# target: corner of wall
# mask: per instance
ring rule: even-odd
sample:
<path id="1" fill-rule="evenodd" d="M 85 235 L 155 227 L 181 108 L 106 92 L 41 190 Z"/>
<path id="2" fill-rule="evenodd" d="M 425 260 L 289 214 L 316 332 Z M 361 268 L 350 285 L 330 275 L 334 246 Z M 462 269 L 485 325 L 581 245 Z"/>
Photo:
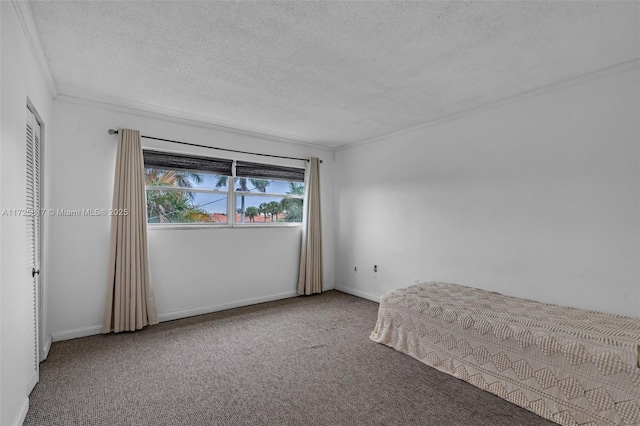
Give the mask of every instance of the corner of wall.
<path id="1" fill-rule="evenodd" d="M 39 357 L 39 361 L 42 362 L 46 360 L 48 356 L 52 343 L 52 337 L 51 335 L 47 335 L 46 339 L 41 345 Z"/>
<path id="2" fill-rule="evenodd" d="M 23 1 L 13 0 L 13 5 L 15 9 L 35 61 L 41 74 L 43 79 L 46 83 L 52 98 L 55 98 L 58 94 L 57 88 L 44 53 L 31 11 L 28 1 Z"/>

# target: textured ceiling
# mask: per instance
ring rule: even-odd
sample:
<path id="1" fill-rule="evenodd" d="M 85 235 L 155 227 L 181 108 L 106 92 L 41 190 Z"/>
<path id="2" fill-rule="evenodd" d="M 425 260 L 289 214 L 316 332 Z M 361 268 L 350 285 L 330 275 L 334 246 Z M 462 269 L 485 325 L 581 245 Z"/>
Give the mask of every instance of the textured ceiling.
<path id="1" fill-rule="evenodd" d="M 125 105 L 147 105 L 149 109 L 169 110 L 180 116 L 196 116 L 205 121 L 330 146 L 339 146 L 421 125 L 447 116 L 577 76 L 640 58 L 640 2 L 549 2 L 268 2 L 83 2 L 29 2 L 51 72 L 61 94 Z"/>

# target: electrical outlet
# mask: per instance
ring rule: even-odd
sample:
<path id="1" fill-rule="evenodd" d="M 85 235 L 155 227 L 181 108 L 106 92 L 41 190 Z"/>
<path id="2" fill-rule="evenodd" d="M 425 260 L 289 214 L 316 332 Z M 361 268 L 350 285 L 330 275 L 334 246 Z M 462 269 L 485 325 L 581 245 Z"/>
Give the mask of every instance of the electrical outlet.
<path id="1" fill-rule="evenodd" d="M 378 272 L 378 268 L 377 265 L 374 265 L 374 272 Z"/>
<path id="2" fill-rule="evenodd" d="M 358 273 L 356 272 L 358 272 L 358 267 L 356 266 L 354 266 L 354 272 Z"/>

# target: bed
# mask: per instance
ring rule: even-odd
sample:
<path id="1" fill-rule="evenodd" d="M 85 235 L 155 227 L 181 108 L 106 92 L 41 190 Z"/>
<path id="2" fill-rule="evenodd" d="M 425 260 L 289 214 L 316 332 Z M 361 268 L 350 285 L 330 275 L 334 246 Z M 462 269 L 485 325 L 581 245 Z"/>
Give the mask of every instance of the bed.
<path id="1" fill-rule="evenodd" d="M 374 341 L 389 346 L 439 370 L 454 376 L 561 425 L 640 425 L 640 319 L 543 303 L 450 283 L 428 282 L 389 292 L 381 298 L 376 326 L 370 337 Z"/>

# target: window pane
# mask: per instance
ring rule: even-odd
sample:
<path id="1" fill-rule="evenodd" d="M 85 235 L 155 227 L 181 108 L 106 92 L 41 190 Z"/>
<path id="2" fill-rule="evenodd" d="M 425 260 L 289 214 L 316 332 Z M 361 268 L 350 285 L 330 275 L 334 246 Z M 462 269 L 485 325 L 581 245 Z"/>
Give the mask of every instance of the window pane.
<path id="1" fill-rule="evenodd" d="M 206 172 L 195 172 L 182 170 L 164 169 L 150 167 L 146 167 L 145 172 L 146 186 L 168 186 L 188 188 L 211 189 L 227 190 L 229 177 Z"/>
<path id="2" fill-rule="evenodd" d="M 274 222 L 289 223 L 302 223 L 302 214 L 303 200 L 298 198 L 294 199 L 290 198 L 246 195 L 238 195 L 236 204 L 237 210 L 236 223 L 270 223 Z"/>
<path id="3" fill-rule="evenodd" d="M 147 214 L 149 223 L 227 223 L 227 194 L 218 194 L 202 193 L 186 191 L 177 191 L 147 190 Z"/>
<path id="4" fill-rule="evenodd" d="M 300 182 L 285 181 L 279 180 L 271 180 L 252 178 L 235 178 L 235 189 L 238 191 L 244 191 L 246 192 L 283 194 L 304 195 L 304 183 Z"/>

